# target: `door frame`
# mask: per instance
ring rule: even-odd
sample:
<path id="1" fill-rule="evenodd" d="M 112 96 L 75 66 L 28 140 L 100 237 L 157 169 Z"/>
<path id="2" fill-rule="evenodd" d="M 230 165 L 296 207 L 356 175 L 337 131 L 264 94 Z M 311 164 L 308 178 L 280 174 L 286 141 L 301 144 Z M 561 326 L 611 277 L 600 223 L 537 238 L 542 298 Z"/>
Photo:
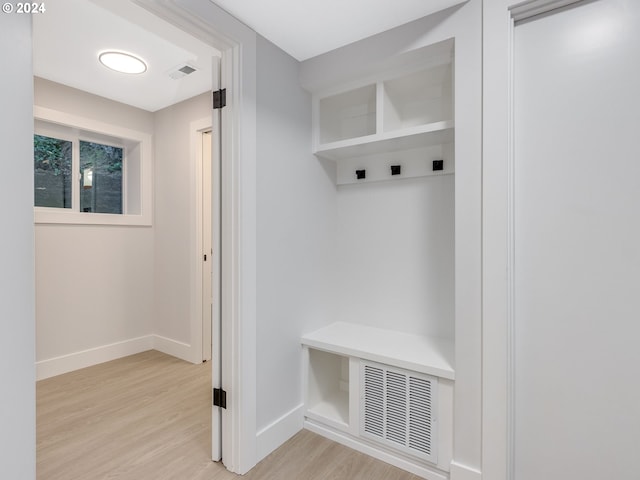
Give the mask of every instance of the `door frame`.
<path id="1" fill-rule="evenodd" d="M 515 480 L 514 455 L 515 424 L 514 417 L 515 395 L 515 339 L 514 335 L 515 275 L 514 251 L 515 247 L 514 226 L 514 144 L 513 140 L 514 122 L 513 114 L 514 30 L 516 23 L 584 0 L 492 0 L 483 2 L 483 262 L 483 350 L 482 364 L 483 386 L 483 424 L 482 449 L 483 477 L 492 480 Z"/>
<path id="2" fill-rule="evenodd" d="M 211 118 L 207 117 L 190 123 L 192 158 L 193 160 L 191 164 L 192 169 L 191 178 L 193 190 L 195 194 L 192 199 L 193 222 L 192 232 L 193 236 L 192 241 L 191 267 L 192 271 L 191 304 L 192 305 L 190 326 L 191 334 L 191 360 L 195 365 L 204 361 L 204 342 L 203 271 L 204 271 L 202 258 L 203 248 L 203 214 L 204 206 L 203 189 L 204 171 L 202 142 L 206 132 L 213 132 L 213 123 Z M 212 177 L 211 182 L 212 192 L 219 191 L 219 187 Z M 211 168 L 216 168 L 215 152 L 212 151 Z M 212 351 L 211 358 L 220 358 L 218 353 Z M 212 219 L 212 224 L 221 220 L 217 217 Z M 219 299 L 214 296 L 213 301 L 218 305 Z M 217 251 L 215 256 L 210 260 L 218 257 Z M 213 237 L 212 243 L 217 240 Z M 215 271 L 216 265 L 212 267 Z M 212 318 L 212 322 L 216 320 Z M 216 353 L 218 357 L 214 357 Z"/>
<path id="3" fill-rule="evenodd" d="M 244 474 L 256 464 L 256 204 L 256 108 L 256 33 L 212 2 L 197 0 L 131 0 L 157 16 L 211 45 L 222 52 L 221 65 L 222 72 L 221 87 L 227 89 L 227 106 L 222 109 L 221 122 L 221 301 L 222 344 L 226 347 L 222 351 L 222 387 L 227 391 L 227 409 L 222 410 L 222 441 L 223 463 L 230 472 Z"/>
<path id="4" fill-rule="evenodd" d="M 202 362 L 213 359 L 213 330 L 219 326 L 219 308 L 214 312 L 214 306 L 219 307 L 219 264 L 220 260 L 219 249 L 219 204 L 213 192 L 220 192 L 219 177 L 219 148 L 214 150 L 214 144 L 218 145 L 219 130 L 215 114 L 212 130 L 205 130 L 200 134 L 201 162 L 202 177 L 199 183 L 201 187 L 201 202 L 202 210 L 199 218 L 202 227 L 200 238 L 202 242 L 200 251 L 201 255 L 199 263 L 202 267 L 201 281 L 203 286 L 201 299 L 202 313 L 201 337 L 202 353 Z M 219 345 L 215 349 L 219 358 L 221 349 Z M 204 289 L 208 285 L 208 293 Z"/>

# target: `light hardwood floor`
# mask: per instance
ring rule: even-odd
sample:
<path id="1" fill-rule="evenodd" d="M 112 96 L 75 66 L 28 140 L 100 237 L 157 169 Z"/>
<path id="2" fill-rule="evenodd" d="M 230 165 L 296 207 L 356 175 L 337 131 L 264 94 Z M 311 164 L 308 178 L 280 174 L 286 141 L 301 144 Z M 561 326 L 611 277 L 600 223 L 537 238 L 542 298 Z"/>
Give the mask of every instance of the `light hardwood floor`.
<path id="1" fill-rule="evenodd" d="M 210 398 L 210 364 L 194 365 L 154 351 L 150 351 L 37 382 L 37 480 L 152 480 L 231 480 L 235 479 L 262 480 L 417 480 L 415 476 L 303 430 L 266 458 L 244 477 L 231 474 L 221 465 L 210 461 Z"/>

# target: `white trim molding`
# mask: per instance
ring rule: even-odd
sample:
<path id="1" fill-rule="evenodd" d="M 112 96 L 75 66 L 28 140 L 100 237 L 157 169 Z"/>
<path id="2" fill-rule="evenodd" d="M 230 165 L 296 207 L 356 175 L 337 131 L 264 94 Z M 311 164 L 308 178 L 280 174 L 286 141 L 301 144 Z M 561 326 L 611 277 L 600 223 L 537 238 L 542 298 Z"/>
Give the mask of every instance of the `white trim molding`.
<path id="1" fill-rule="evenodd" d="M 307 419 L 304 423 L 304 428 L 310 431 L 365 454 L 418 476 L 430 480 L 449 480 L 449 476 L 447 473 L 435 470 L 410 460 L 406 457 L 393 454 L 388 450 L 378 448 L 362 440 L 317 423 L 312 420 Z"/>
<path id="2" fill-rule="evenodd" d="M 189 362 L 192 360 L 192 346 L 189 344 L 158 335 L 152 335 L 153 341 L 153 349 L 158 351 Z"/>
<path id="3" fill-rule="evenodd" d="M 80 351 L 36 362 L 36 380 L 41 380 L 80 369 L 150 350 L 155 350 L 186 361 L 191 362 L 191 345 L 161 336 L 152 334 L 139 337 Z"/>
<path id="4" fill-rule="evenodd" d="M 544 14 L 552 10 L 558 9 L 581 1 L 583 0 L 530 0 L 528 1 L 519 3 L 509 7 L 514 22 L 525 20 L 537 15 Z"/>
<path id="5" fill-rule="evenodd" d="M 89 349 L 36 362 L 36 380 L 41 380 L 58 375 L 131 355 L 154 349 L 154 339 L 152 335 L 144 336 Z"/>
<path id="6" fill-rule="evenodd" d="M 258 432 L 256 437 L 257 451 L 257 461 L 261 460 L 271 453 L 301 430 L 302 430 L 304 422 L 304 405 L 300 404 Z"/>
<path id="7" fill-rule="evenodd" d="M 510 433 L 512 426 L 510 381 L 511 363 L 510 318 L 512 310 L 512 243 L 510 239 L 512 228 L 511 209 L 512 193 L 512 146 L 511 142 L 512 122 L 512 40 L 514 20 L 509 9 L 514 2 L 510 0 L 483 2 L 483 232 L 483 440 L 483 453 L 482 470 L 485 477 L 494 480 L 506 480 L 511 478 L 512 440 Z"/>
<path id="8" fill-rule="evenodd" d="M 450 480 L 482 480 L 482 472 L 474 468 L 453 461 L 451 463 L 450 476 Z"/>

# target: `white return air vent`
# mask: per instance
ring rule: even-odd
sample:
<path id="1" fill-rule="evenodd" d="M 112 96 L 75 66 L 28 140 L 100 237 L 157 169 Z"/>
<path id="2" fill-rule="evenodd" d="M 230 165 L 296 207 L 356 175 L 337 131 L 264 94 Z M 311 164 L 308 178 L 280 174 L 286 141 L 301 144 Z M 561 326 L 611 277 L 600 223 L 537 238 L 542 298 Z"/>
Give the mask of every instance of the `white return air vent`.
<path id="1" fill-rule="evenodd" d="M 361 368 L 362 383 L 360 432 L 362 436 L 416 457 L 437 464 L 437 424 L 435 416 L 437 411 L 436 399 L 438 383 L 436 378 L 404 370 L 392 368 L 379 364 L 363 362 Z"/>
<path id="2" fill-rule="evenodd" d="M 191 65 L 185 63 L 178 66 L 171 70 L 169 73 L 170 78 L 177 80 L 193 73 L 197 71 L 197 69 Z"/>

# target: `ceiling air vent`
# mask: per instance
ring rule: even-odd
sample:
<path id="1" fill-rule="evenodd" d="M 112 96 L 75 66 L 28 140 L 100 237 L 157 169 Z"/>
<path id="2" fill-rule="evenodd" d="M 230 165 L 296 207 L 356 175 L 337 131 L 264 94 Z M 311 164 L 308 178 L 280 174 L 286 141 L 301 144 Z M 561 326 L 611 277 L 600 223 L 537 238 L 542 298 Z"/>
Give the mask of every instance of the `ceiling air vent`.
<path id="1" fill-rule="evenodd" d="M 193 73 L 197 71 L 197 69 L 188 64 L 184 64 L 178 67 L 177 67 L 170 71 L 169 75 L 172 79 L 176 80 L 184 77 Z"/>
<path id="2" fill-rule="evenodd" d="M 436 448 L 437 442 L 436 414 L 437 378 L 399 369 L 394 369 L 383 365 L 362 363 L 363 394 L 361 398 L 362 406 L 361 433 L 364 437 L 414 456 L 437 464 Z"/>

